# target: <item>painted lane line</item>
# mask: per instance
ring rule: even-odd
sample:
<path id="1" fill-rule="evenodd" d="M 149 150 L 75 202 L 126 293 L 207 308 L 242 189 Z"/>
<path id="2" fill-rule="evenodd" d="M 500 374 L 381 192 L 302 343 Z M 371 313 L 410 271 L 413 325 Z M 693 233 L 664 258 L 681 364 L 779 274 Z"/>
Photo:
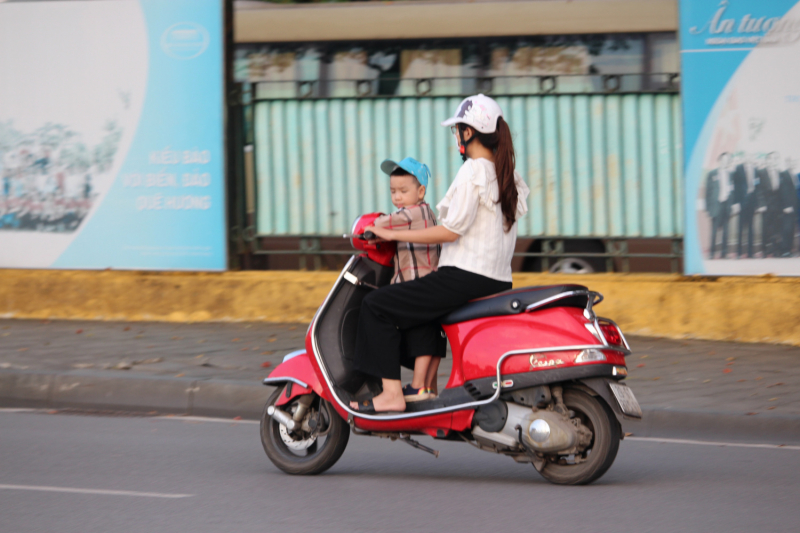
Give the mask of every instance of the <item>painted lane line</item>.
<path id="1" fill-rule="evenodd" d="M 143 497 L 174 499 L 192 497 L 194 494 L 175 494 L 165 493 L 143 492 L 113 490 L 89 489 L 65 487 L 43 486 L 22 485 L 0 484 L 0 489 L 13 490 L 36 491 L 69 493 L 103 495 Z"/>
<path id="2" fill-rule="evenodd" d="M 627 440 L 658 443 L 700 445 L 722 447 L 735 447 L 750 448 L 775 449 L 800 450 L 800 446 L 786 445 L 760 444 L 733 443 L 725 442 L 700 441 L 696 440 L 645 437 L 639 437 L 632 436 L 624 438 Z"/>
<path id="3" fill-rule="evenodd" d="M 260 422 L 256 420 L 236 420 L 229 418 L 218 418 L 194 416 L 158 416 L 151 419 L 158 420 L 178 421 L 199 422 L 209 422 L 235 424 L 260 424 Z"/>

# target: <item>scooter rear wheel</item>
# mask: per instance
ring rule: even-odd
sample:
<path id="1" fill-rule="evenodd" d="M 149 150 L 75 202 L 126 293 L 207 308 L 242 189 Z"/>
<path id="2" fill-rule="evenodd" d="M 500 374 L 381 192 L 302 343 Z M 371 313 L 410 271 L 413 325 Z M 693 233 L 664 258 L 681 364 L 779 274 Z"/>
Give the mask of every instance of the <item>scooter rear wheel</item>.
<path id="1" fill-rule="evenodd" d="M 592 441 L 585 451 L 577 458 L 560 457 L 546 456 L 546 464 L 540 473 L 547 480 L 556 484 L 581 485 L 590 483 L 598 479 L 608 470 L 615 460 L 619 446 L 621 429 L 611 408 L 601 400 L 582 391 L 573 389 L 564 389 L 564 403 L 593 433 Z"/>
<path id="2" fill-rule="evenodd" d="M 271 417 L 267 411 L 270 406 L 274 405 L 284 388 L 279 386 L 268 400 L 261 418 L 261 440 L 266 454 L 275 466 L 287 473 L 298 475 L 314 475 L 322 473 L 334 465 L 342 455 L 348 442 L 350 433 L 347 423 L 340 417 L 329 403 L 316 395 L 309 411 L 317 410 L 319 427 L 316 432 L 309 433 L 301 431 L 293 434 L 287 431 L 286 427 Z M 297 399 L 280 407 L 290 413 L 296 409 Z"/>

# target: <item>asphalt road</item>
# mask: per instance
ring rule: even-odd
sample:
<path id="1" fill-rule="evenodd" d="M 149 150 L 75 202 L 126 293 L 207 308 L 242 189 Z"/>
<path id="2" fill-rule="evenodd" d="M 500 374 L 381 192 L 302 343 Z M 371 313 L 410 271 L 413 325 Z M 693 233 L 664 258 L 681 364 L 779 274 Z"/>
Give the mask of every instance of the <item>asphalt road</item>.
<path id="1" fill-rule="evenodd" d="M 328 473 L 315 477 L 289 477 L 272 466 L 262 450 L 256 423 L 240 422 L 92 416 L 0 411 L 0 531 L 7 533 L 42 532 L 302 532 L 554 531 L 561 532 L 796 532 L 800 511 L 800 447 L 739 447 L 629 439 L 623 442 L 616 462 L 602 479 L 588 487 L 558 487 L 545 482 L 532 467 L 461 444 L 420 439 L 442 451 L 438 459 L 399 442 L 353 436 L 343 458 Z"/>

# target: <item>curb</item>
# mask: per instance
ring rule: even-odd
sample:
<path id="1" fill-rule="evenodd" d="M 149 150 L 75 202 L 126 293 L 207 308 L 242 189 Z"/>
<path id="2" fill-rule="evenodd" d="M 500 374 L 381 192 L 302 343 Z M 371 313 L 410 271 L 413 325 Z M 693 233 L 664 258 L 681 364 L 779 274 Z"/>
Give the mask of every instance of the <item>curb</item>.
<path id="1" fill-rule="evenodd" d="M 114 376 L 84 371 L 57 373 L 22 371 L 1 371 L 0 376 L 0 407 L 21 408 L 69 408 L 90 410 L 164 413 L 227 418 L 259 419 L 272 388 L 258 382 L 129 375 Z M 642 421 L 624 421 L 623 430 L 642 437 L 669 437 L 678 435 L 685 438 L 706 438 L 787 443 L 800 441 L 800 416 L 758 414 L 750 416 L 736 413 L 666 409 L 644 405 Z"/>

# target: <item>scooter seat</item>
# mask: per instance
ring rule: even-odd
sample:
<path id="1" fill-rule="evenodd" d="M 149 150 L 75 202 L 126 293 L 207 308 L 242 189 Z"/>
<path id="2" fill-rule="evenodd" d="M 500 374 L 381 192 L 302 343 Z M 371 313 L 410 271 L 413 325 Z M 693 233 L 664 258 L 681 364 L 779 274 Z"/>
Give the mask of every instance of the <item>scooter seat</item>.
<path id="1" fill-rule="evenodd" d="M 524 312 L 528 306 L 562 294 L 574 291 L 584 291 L 589 290 L 585 286 L 569 284 L 569 285 L 533 286 L 507 291 L 472 301 L 448 314 L 440 322 L 446 325 L 487 317 L 513 315 Z M 552 306 L 587 307 L 587 295 L 574 295 L 552 301 Z"/>

